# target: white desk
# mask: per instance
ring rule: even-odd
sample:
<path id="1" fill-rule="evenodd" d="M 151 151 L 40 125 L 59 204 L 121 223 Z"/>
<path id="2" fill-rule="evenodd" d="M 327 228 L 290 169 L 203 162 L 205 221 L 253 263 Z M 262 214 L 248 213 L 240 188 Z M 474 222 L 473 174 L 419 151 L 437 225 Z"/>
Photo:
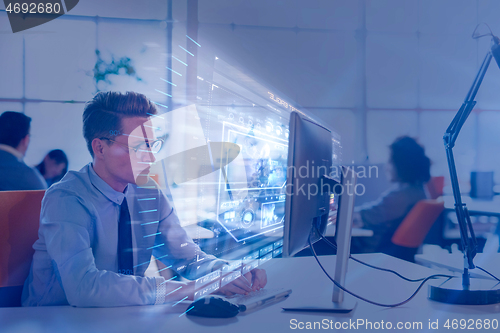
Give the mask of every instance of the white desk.
<path id="1" fill-rule="evenodd" d="M 462 202 L 465 203 L 470 215 L 473 216 L 483 216 L 487 217 L 486 222 L 476 222 L 472 219 L 474 231 L 477 238 L 487 238 L 489 234 L 494 233 L 497 227 L 496 221 L 500 216 L 500 196 L 494 196 L 491 200 L 470 198 L 469 196 L 462 196 Z M 445 227 L 444 234 L 444 239 L 460 239 L 460 231 L 458 225 L 454 223 L 454 226 L 450 228 L 449 224 Z M 455 202 L 453 196 L 443 196 L 442 199 L 443 199 L 446 213 L 455 213 Z M 490 217 L 494 217 L 494 219 L 490 219 Z"/>
<path id="2" fill-rule="evenodd" d="M 1 333 L 22 332 L 36 333 L 41 332 L 149 332 L 181 332 L 185 333 L 198 332 L 231 332 L 236 333 L 249 332 L 256 333 L 279 332 L 290 332 L 290 320 L 295 319 L 299 321 L 321 321 L 325 318 L 334 322 L 348 322 L 352 320 L 363 319 L 373 322 L 390 321 L 395 325 L 399 322 L 422 322 L 425 332 L 429 321 L 439 320 L 440 331 L 447 331 L 442 326 L 446 319 L 499 319 L 500 306 L 458 306 L 438 303 L 428 300 L 426 287 L 410 302 L 399 308 L 388 309 L 375 306 L 359 301 L 356 309 L 350 314 L 345 315 L 290 313 L 281 311 L 281 305 L 296 299 L 313 300 L 323 295 L 330 297 L 333 285 L 323 274 L 312 257 L 301 257 L 289 259 L 274 259 L 265 267 L 268 273 L 269 287 L 289 287 L 293 289 L 290 299 L 247 315 L 228 319 L 221 319 L 178 316 L 186 308 L 174 307 L 170 305 L 115 308 L 73 308 L 68 306 L 60 307 L 24 308 L 0 308 L 0 329 Z M 368 298 L 382 302 L 396 302 L 405 299 L 415 290 L 416 284 L 403 281 L 391 274 L 374 270 L 350 261 L 347 279 L 347 287 Z M 435 272 L 431 269 L 380 254 L 355 255 L 372 264 L 394 269 L 411 278 L 420 278 Z M 335 257 L 325 257 L 321 259 L 331 272 Z M 357 331 L 370 332 L 363 327 Z M 408 330 L 408 332 L 420 332 L 420 330 Z"/>
<path id="3" fill-rule="evenodd" d="M 352 237 L 372 237 L 373 235 L 373 230 L 360 228 L 352 228 L 352 234 L 351 232 Z M 334 237 L 335 235 L 336 229 L 336 225 L 334 224 L 330 224 L 327 228 L 325 234 L 326 237 Z"/>
<path id="4" fill-rule="evenodd" d="M 500 217 L 500 196 L 494 196 L 491 200 L 483 199 L 478 199 L 472 198 L 468 196 L 462 196 L 462 202 L 466 204 L 468 211 L 471 216 L 477 215 L 484 216 L 495 216 Z M 449 212 L 455 212 L 455 204 L 454 197 L 448 195 L 442 197 L 445 206 L 445 210 Z"/>
<path id="5" fill-rule="evenodd" d="M 431 255 L 425 254 L 416 254 L 415 259 L 416 263 L 429 267 L 434 267 L 440 269 L 444 269 L 459 273 L 463 272 L 464 264 L 463 254 L 460 252 L 451 254 L 447 253 L 435 253 Z M 500 276 L 500 267 L 498 264 L 500 261 L 500 253 L 478 253 L 474 259 L 474 264 L 488 271 L 492 274 L 498 277 Z M 471 277 L 474 277 L 492 279 L 489 275 L 477 269 L 469 270 Z"/>

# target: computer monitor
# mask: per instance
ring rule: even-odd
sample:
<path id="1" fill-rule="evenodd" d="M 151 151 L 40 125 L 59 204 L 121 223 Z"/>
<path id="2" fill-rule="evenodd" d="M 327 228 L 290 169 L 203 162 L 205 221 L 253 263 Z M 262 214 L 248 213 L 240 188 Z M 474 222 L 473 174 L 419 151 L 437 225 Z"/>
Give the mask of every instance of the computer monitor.
<path id="1" fill-rule="evenodd" d="M 341 183 L 330 177 L 332 167 L 332 138 L 330 130 L 306 117 L 302 116 L 296 112 L 292 112 L 290 119 L 290 135 L 288 155 L 287 182 L 283 247 L 283 256 L 288 257 L 292 256 L 321 238 L 326 230 L 330 208 L 330 197 L 332 193 L 336 193 L 338 198 L 337 223 L 336 235 L 337 245 L 337 251 L 335 279 L 340 285 L 344 284 L 350 250 L 351 229 L 354 204 L 354 191 L 356 175 L 352 169 L 346 168 L 341 168 Z M 334 286 L 332 300 L 321 300 L 320 294 L 314 304 L 294 304 L 284 310 L 324 312 L 349 312 L 354 308 L 356 303 L 350 299 L 345 302 L 342 290 Z"/>
<path id="2" fill-rule="evenodd" d="M 300 116 L 297 112 L 293 112 L 290 117 L 290 135 L 288 153 L 285 213 L 284 245 L 283 257 L 293 256 L 306 247 L 310 236 L 313 244 L 321 238 L 317 231 L 322 233 L 326 230 L 329 212 L 330 190 L 324 191 L 320 186 L 322 182 L 328 184 L 322 179 L 322 175 L 329 175 L 332 164 L 332 148 L 331 131 L 307 118 Z M 326 185 L 331 188 L 331 184 Z"/>

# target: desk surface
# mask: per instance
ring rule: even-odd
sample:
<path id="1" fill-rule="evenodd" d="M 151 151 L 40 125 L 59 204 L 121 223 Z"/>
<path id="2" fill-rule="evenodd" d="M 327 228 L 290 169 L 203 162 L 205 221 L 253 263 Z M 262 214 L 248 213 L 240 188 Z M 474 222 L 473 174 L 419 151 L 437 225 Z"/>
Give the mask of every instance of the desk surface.
<path id="1" fill-rule="evenodd" d="M 360 228 L 352 228 L 352 232 L 351 233 L 352 237 L 372 237 L 373 235 L 373 230 Z M 336 225 L 334 224 L 330 224 L 327 228 L 325 235 L 327 237 L 331 237 L 335 236 L 336 230 Z"/>
<path id="2" fill-rule="evenodd" d="M 462 196 L 462 202 L 466 204 L 467 208 L 469 211 L 470 215 L 476 215 L 495 216 L 500 217 L 500 196 L 494 196 L 492 200 L 482 199 L 475 199 L 468 196 Z M 445 206 L 445 210 L 450 211 L 455 211 L 455 204 L 454 197 L 446 195 L 442 197 Z"/>
<path id="3" fill-rule="evenodd" d="M 354 311 L 350 314 L 311 314 L 283 312 L 280 307 L 287 302 L 312 301 L 322 296 L 331 297 L 332 284 L 322 272 L 312 257 L 274 259 L 266 267 L 268 274 L 268 288 L 284 287 L 292 288 L 293 292 L 289 299 L 281 303 L 271 305 L 256 312 L 227 319 L 205 318 L 178 316 L 185 310 L 186 305 L 175 306 L 169 305 L 114 308 L 75 308 L 67 306 L 57 307 L 23 308 L 0 308 L 0 326 L 2 332 L 134 332 L 253 332 L 290 332 L 290 321 L 294 319 L 304 322 L 321 322 L 324 318 L 334 323 L 360 319 L 376 322 L 391 322 L 394 326 L 399 322 L 422 322 L 423 328 L 427 331 L 429 321 L 439 320 L 440 331 L 446 331 L 442 326 L 447 319 L 497 319 L 500 306 L 460 306 L 443 304 L 427 300 L 427 286 L 410 302 L 398 308 L 388 309 L 372 305 L 359 301 Z M 346 286 L 353 291 L 373 300 L 390 303 L 400 301 L 411 295 L 418 285 L 406 282 L 391 274 L 371 269 L 350 260 Z M 419 278 L 435 273 L 434 270 L 381 254 L 368 254 L 354 256 L 372 264 L 394 269 L 408 277 Z M 329 271 L 333 273 L 335 256 L 325 256 L 320 258 Z M 358 330 L 369 332 L 364 326 Z"/>
<path id="4" fill-rule="evenodd" d="M 426 254 L 417 254 L 414 260 L 418 263 L 428 267 L 434 267 L 460 273 L 463 272 L 464 262 L 463 254 L 460 252 L 450 254 L 448 253 L 433 253 L 432 255 Z M 500 253 L 478 253 L 474 259 L 474 264 L 479 266 L 496 276 L 500 276 L 500 267 L 498 264 L 500 260 Z M 477 269 L 470 270 L 470 275 L 473 277 L 477 277 L 491 279 L 487 274 Z"/>
<path id="5" fill-rule="evenodd" d="M 475 199 L 468 196 L 462 196 L 462 202 L 465 203 L 470 215 L 473 216 L 483 216 L 500 218 L 500 196 L 495 196 L 492 200 L 480 199 Z M 475 223 L 471 218 L 476 236 L 486 238 L 490 233 L 494 232 L 497 227 L 495 219 L 494 218 L 492 223 L 490 218 L 486 218 L 486 221 Z M 444 233 L 444 239 L 460 239 L 460 231 L 457 224 L 456 226 L 451 228 L 449 227 L 445 228 Z M 450 213 L 455 211 L 455 202 L 453 196 L 443 196 L 442 198 L 444 202 L 446 212 Z"/>

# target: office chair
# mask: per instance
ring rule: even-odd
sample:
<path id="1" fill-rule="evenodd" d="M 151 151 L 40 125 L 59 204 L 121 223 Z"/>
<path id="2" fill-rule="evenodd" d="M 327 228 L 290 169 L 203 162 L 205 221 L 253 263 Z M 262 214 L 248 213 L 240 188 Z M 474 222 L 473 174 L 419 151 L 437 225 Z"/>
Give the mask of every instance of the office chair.
<path id="1" fill-rule="evenodd" d="M 436 199 L 441 196 L 443 195 L 443 190 L 444 186 L 445 178 L 444 176 L 439 176 L 435 177 L 431 177 L 431 179 L 427 182 L 426 186 L 429 193 L 431 199 Z"/>
<path id="2" fill-rule="evenodd" d="M 414 257 L 418 249 L 422 244 L 427 234 L 432 226 L 444 209 L 444 204 L 442 201 L 432 200 L 421 200 L 413 207 L 396 230 L 391 239 L 391 243 L 385 253 L 408 261 L 414 262 Z"/>
<path id="3" fill-rule="evenodd" d="M 41 202 L 45 192 L 44 190 L 39 190 L 35 191 L 8 191 L 0 192 L 0 302 L 0 307 L 13 306 L 20 306 L 22 289 L 29 272 L 34 252 L 32 247 L 34 243 L 38 238 L 39 221 L 41 206 Z"/>

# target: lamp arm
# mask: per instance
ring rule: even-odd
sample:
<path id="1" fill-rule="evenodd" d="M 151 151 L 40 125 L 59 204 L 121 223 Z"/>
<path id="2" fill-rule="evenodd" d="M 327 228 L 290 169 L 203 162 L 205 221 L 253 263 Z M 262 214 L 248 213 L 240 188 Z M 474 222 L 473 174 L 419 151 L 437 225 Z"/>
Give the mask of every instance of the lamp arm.
<path id="1" fill-rule="evenodd" d="M 464 266 L 463 283 L 464 287 L 470 286 L 468 270 L 475 268 L 473 261 L 476 254 L 476 250 L 477 244 L 475 236 L 467 209 L 462 202 L 457 173 L 453 153 L 453 147 L 462 127 L 469 116 L 476 103 L 474 100 L 480 86 L 487 71 L 492 58 L 490 50 L 485 57 L 473 83 L 463 103 L 445 133 L 443 138 L 445 147 L 455 203 L 455 207 L 458 223 L 460 228 L 461 240 L 464 256 Z"/>

